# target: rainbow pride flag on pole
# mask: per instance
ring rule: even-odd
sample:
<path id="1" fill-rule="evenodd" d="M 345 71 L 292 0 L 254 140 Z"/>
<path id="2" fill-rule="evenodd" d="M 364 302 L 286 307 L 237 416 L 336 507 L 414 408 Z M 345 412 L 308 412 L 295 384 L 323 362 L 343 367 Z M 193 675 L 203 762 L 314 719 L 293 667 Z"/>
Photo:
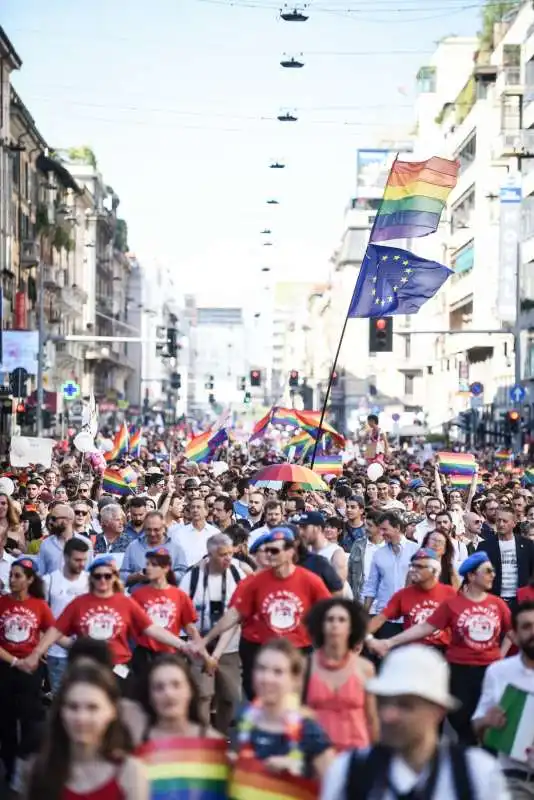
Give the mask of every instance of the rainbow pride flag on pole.
<path id="1" fill-rule="evenodd" d="M 442 451 L 437 453 L 437 459 L 440 473 L 447 475 L 462 475 L 471 477 L 474 473 L 476 468 L 476 464 L 474 455 L 470 453 L 459 453 Z"/>
<path id="2" fill-rule="evenodd" d="M 141 436 L 141 429 L 135 426 L 131 426 L 128 431 L 129 437 L 129 451 L 131 455 L 138 457 L 140 452 Z"/>
<path id="3" fill-rule="evenodd" d="M 295 447 L 295 456 L 300 457 L 306 455 L 309 450 L 314 446 L 314 439 L 309 434 L 304 431 L 299 431 L 282 447 L 284 453 L 289 454 L 291 448 Z"/>
<path id="4" fill-rule="evenodd" d="M 128 454 L 129 444 L 129 439 L 128 428 L 125 422 L 123 422 L 119 430 L 114 437 L 114 445 L 112 450 L 104 454 L 106 461 L 110 462 L 124 457 Z"/>
<path id="5" fill-rule="evenodd" d="M 320 426 L 321 411 L 297 411 L 296 414 L 300 427 L 311 435 L 315 440 L 319 433 L 319 426 L 321 429 L 321 437 L 325 434 L 329 434 L 336 445 L 342 448 L 345 446 L 345 440 L 343 436 L 324 420 L 322 426 Z"/>
<path id="6" fill-rule="evenodd" d="M 166 739 L 147 742 L 138 748 L 135 755 L 144 762 L 150 784 L 150 800 L 226 800 L 229 769 L 227 758 L 227 742 L 222 740 L 205 738 L 186 739 L 173 737 Z"/>
<path id="7" fill-rule="evenodd" d="M 472 483 L 473 476 L 474 472 L 470 475 L 462 474 L 449 474 L 450 486 L 454 488 L 463 489 L 470 488 Z"/>
<path id="8" fill-rule="evenodd" d="M 286 426 L 299 427 L 299 423 L 295 409 L 280 407 L 274 407 L 272 411 L 271 423 L 274 425 L 281 425 Z"/>
<path id="9" fill-rule="evenodd" d="M 249 442 L 262 437 L 267 429 L 272 417 L 273 409 L 271 408 L 266 415 L 256 422 L 249 438 Z"/>
<path id="10" fill-rule="evenodd" d="M 210 452 L 209 441 L 212 434 L 210 430 L 193 437 L 187 444 L 185 448 L 185 455 L 188 460 L 198 463 L 202 462 L 208 459 Z"/>
<path id="11" fill-rule="evenodd" d="M 127 496 L 132 494 L 133 492 L 132 484 L 133 482 L 123 475 L 121 470 L 110 468 L 108 468 L 104 471 L 102 485 L 103 491 L 109 493 L 122 496 Z"/>
<path id="12" fill-rule="evenodd" d="M 442 212 L 449 194 L 456 184 L 459 166 L 457 162 L 435 156 L 425 161 L 419 162 L 394 161 L 385 189 L 383 199 L 376 216 L 370 241 L 376 243 L 390 240 L 416 238 L 434 233 L 437 229 Z"/>

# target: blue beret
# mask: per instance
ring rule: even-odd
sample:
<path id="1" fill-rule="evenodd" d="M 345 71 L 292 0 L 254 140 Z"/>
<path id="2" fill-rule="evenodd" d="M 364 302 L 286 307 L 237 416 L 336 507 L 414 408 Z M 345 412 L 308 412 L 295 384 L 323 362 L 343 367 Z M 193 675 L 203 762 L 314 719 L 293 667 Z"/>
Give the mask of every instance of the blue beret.
<path id="1" fill-rule="evenodd" d="M 259 548 L 263 546 L 266 542 L 270 533 L 264 533 L 257 538 L 249 548 L 249 552 L 252 556 L 257 552 Z"/>
<path id="2" fill-rule="evenodd" d="M 490 562 L 490 559 L 488 555 L 485 551 L 477 551 L 464 560 L 459 567 L 458 572 L 461 577 L 463 577 L 467 574 L 476 570 L 481 564 Z"/>
<path id="3" fill-rule="evenodd" d="M 435 550 L 428 548 L 421 548 L 417 550 L 411 558 L 411 562 L 412 561 L 423 559 L 431 559 L 439 561 L 440 558 Z"/>
<path id="4" fill-rule="evenodd" d="M 36 560 L 32 557 L 28 555 L 21 555 L 12 562 L 11 566 L 19 565 L 27 569 L 31 569 L 35 574 L 39 574 L 38 564 Z"/>
<path id="5" fill-rule="evenodd" d="M 95 558 L 90 564 L 87 571 L 91 572 L 95 569 L 102 566 L 112 566 L 116 568 L 116 563 L 112 555 L 102 555 Z"/>

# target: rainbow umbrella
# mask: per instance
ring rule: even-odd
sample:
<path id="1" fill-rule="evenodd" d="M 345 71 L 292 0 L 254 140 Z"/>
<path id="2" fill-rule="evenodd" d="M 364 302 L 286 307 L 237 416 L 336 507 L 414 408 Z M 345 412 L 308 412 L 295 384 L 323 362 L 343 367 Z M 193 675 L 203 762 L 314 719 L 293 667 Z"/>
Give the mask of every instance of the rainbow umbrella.
<path id="1" fill-rule="evenodd" d="M 294 464 L 286 463 L 269 466 L 261 470 L 252 477 L 250 482 L 255 485 L 275 489 L 281 489 L 284 482 L 294 483 L 309 491 L 327 491 L 328 487 L 320 477 L 309 468 Z"/>

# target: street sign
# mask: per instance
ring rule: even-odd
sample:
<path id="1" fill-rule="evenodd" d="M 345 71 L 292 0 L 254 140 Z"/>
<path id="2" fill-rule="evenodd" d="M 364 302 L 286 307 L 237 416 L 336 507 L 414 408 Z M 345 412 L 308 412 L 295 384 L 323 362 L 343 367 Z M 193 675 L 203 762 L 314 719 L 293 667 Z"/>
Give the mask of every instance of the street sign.
<path id="1" fill-rule="evenodd" d="M 79 385 L 73 381 L 67 381 L 62 385 L 61 389 L 63 396 L 65 400 L 73 400 L 80 395 L 81 390 Z"/>
<path id="2" fill-rule="evenodd" d="M 474 382 L 469 386 L 471 394 L 475 397 L 481 396 L 484 390 L 484 385 L 479 382 Z"/>
<path id="3" fill-rule="evenodd" d="M 400 415 L 401 414 L 396 413 L 392 414 L 392 419 L 394 422 L 398 422 L 400 419 Z"/>
<path id="4" fill-rule="evenodd" d="M 509 395 L 513 403 L 517 404 L 522 402 L 525 398 L 526 394 L 526 390 L 523 386 L 519 384 L 515 384 L 515 385 L 511 387 L 509 391 Z"/>

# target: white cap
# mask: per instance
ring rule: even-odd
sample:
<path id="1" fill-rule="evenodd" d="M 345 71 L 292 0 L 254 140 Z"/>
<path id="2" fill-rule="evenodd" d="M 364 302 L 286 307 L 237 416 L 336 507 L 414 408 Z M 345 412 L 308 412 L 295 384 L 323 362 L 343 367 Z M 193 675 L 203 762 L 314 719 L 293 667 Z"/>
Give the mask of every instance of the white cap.
<path id="1" fill-rule="evenodd" d="M 416 696 L 448 709 L 457 709 L 461 703 L 449 694 L 449 667 L 443 656 L 431 647 L 420 644 L 412 644 L 394 649 L 385 659 L 378 676 L 368 681 L 365 687 L 367 691 L 378 696 L 391 697 L 406 695 Z"/>

